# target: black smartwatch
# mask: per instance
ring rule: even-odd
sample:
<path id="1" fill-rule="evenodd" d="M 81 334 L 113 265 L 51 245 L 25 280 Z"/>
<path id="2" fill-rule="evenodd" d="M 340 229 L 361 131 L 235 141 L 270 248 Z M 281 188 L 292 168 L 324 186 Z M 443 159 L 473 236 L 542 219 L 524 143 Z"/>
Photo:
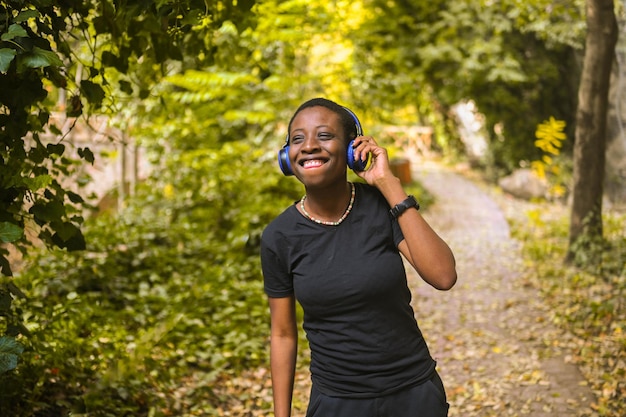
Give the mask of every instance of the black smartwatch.
<path id="1" fill-rule="evenodd" d="M 390 210 L 390 214 L 392 217 L 397 219 L 402 213 L 408 209 L 413 207 L 417 210 L 419 210 L 420 206 L 413 195 L 409 195 L 407 199 L 397 204 Z"/>

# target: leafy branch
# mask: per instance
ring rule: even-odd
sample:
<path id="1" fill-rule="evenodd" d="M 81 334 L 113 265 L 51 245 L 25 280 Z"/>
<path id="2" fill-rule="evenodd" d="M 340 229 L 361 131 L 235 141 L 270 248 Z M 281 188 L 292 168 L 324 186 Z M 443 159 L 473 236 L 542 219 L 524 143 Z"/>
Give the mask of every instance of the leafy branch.
<path id="1" fill-rule="evenodd" d="M 563 143 L 568 138 L 564 132 L 566 125 L 565 121 L 557 120 L 553 117 L 548 118 L 550 119 L 538 125 L 535 134 L 536 139 L 534 143 L 537 148 L 541 150 L 543 154 L 540 160 L 535 160 L 531 162 L 531 168 L 537 177 L 547 180 L 549 176 L 552 180 L 549 192 L 553 196 L 558 197 L 562 197 L 566 192 L 567 179 L 564 175 L 562 168 L 554 157 L 559 157 Z"/>

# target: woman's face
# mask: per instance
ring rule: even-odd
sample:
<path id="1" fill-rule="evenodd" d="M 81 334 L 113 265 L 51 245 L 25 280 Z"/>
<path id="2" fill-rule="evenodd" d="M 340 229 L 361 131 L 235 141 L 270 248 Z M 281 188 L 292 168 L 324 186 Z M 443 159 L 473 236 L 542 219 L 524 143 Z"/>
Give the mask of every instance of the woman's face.
<path id="1" fill-rule="evenodd" d="M 340 116 L 331 110 L 321 106 L 317 106 L 304 109 L 297 114 L 292 122 L 290 132 L 289 157 L 294 174 L 304 185 L 318 185 L 346 178 L 346 145 L 345 134 L 340 120 Z"/>

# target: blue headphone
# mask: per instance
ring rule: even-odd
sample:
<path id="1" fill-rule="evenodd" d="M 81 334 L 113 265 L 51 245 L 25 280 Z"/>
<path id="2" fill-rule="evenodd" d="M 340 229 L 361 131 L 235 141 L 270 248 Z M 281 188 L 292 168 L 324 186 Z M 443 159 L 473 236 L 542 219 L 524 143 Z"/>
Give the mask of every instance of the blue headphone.
<path id="1" fill-rule="evenodd" d="M 279 166 L 284 175 L 289 176 L 294 175 L 291 166 L 288 155 L 289 149 L 289 142 L 290 138 L 288 133 L 285 142 L 285 143 L 278 153 L 278 160 Z M 366 160 L 355 160 L 353 144 L 354 140 L 351 140 L 348 145 L 347 150 L 347 166 L 356 172 L 365 170 L 370 158 L 368 153 Z M 343 107 L 353 118 L 355 122 L 356 131 L 357 137 L 363 135 L 362 128 L 359 120 L 355 114 L 350 109 Z"/>

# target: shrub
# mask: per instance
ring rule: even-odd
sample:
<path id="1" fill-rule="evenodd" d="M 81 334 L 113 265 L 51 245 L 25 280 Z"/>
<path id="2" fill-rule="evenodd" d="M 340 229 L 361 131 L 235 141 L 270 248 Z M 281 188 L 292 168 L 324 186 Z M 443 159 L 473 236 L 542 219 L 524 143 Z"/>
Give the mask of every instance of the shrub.
<path id="1" fill-rule="evenodd" d="M 95 416 L 181 415 L 190 402 L 204 402 L 209 409 L 219 402 L 210 385 L 227 373 L 238 372 L 266 361 L 268 326 L 267 302 L 262 289 L 258 252 L 260 233 L 271 218 L 296 198 L 294 184 L 276 174 L 274 160 L 244 144 L 232 143 L 218 150 L 197 151 L 169 158 L 179 169 L 162 170 L 141 187 L 137 196 L 120 213 L 101 216 L 87 222 L 85 229 L 87 249 L 81 253 L 61 251 L 41 252 L 30 258 L 24 272 L 15 279 L 30 299 L 18 302 L 24 322 L 32 335 L 19 340 L 27 347 L 18 368 L 1 376 L 2 391 L 0 397 L 1 415 L 66 415 L 70 412 Z M 170 393 L 196 371 L 204 372 L 203 388 L 187 393 L 195 400 L 178 398 Z"/>

